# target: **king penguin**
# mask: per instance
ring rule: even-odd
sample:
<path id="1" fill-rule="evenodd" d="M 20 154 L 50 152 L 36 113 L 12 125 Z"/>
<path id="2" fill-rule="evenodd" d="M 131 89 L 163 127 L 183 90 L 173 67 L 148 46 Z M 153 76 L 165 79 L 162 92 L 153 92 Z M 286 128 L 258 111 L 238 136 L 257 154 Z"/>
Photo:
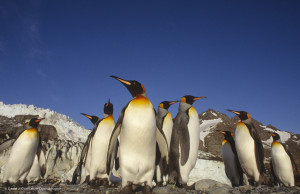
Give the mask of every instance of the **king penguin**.
<path id="1" fill-rule="evenodd" d="M 90 175 L 90 171 L 91 151 L 91 145 L 92 139 L 98 126 L 100 119 L 100 118 L 96 116 L 90 115 L 83 113 L 79 113 L 81 114 L 88 118 L 93 124 L 94 126 L 92 132 L 89 134 L 87 139 L 81 152 L 80 160 L 78 164 L 76 169 L 74 171 L 72 179 L 72 184 L 78 184 L 83 182 L 87 182 L 89 185 Z M 84 174 L 86 178 L 82 180 L 81 178 Z M 83 166 L 85 167 L 85 171 L 82 171 Z"/>
<path id="2" fill-rule="evenodd" d="M 227 176 L 231 182 L 233 187 L 239 186 L 243 185 L 243 172 L 240 165 L 237 154 L 235 144 L 233 137 L 233 134 L 229 131 L 219 131 L 219 132 L 224 134 L 224 138 L 222 142 L 222 155 L 225 167 L 225 172 Z"/>
<path id="3" fill-rule="evenodd" d="M 276 180 L 281 183 L 288 187 L 296 186 L 295 185 L 293 167 L 297 173 L 298 171 L 295 162 L 291 154 L 284 144 L 281 142 L 279 134 L 278 134 L 274 132 L 272 135 L 273 141 L 271 147 L 271 168 L 273 175 L 275 179 Z"/>
<path id="4" fill-rule="evenodd" d="M 155 168 L 156 146 L 157 141 L 159 147 L 163 146 L 164 148 L 162 153 L 162 157 L 168 157 L 168 153 L 167 142 L 162 130 L 157 128 L 156 123 L 156 112 L 154 109 L 152 104 L 147 97 L 144 86 L 140 83 L 134 80 L 125 80 L 114 76 L 110 76 L 122 83 L 130 92 L 133 98 L 122 110 L 119 117 L 110 140 L 109 150 L 108 151 L 107 172 L 110 172 L 110 165 L 113 151 L 113 147 L 119 135 L 120 135 L 119 153 L 120 154 L 119 159 L 121 172 L 123 193 L 131 193 L 133 184 L 144 184 L 143 193 L 151 193 L 152 184 Z M 163 136 L 163 138 L 159 137 Z"/>
<path id="5" fill-rule="evenodd" d="M 39 133 L 37 129 L 39 123 L 45 118 L 38 119 L 33 117 L 28 123 L 25 129 L 20 131 L 11 139 L 8 141 L 14 141 L 9 158 L 8 158 L 4 180 L 8 184 L 13 184 L 19 181 L 23 184 L 32 166 L 34 159 L 37 154 L 39 143 Z M 3 143 L 9 143 L 8 142 Z"/>
<path id="6" fill-rule="evenodd" d="M 168 110 L 171 105 L 178 102 L 179 101 L 164 101 L 160 103 L 158 107 L 157 121 L 160 126 L 161 126 L 164 133 L 166 137 L 168 145 L 168 149 L 170 150 L 170 144 L 172 132 L 173 124 L 173 120 L 171 114 Z M 163 161 L 161 160 L 159 160 L 157 165 L 156 166 L 156 184 L 158 185 L 162 185 L 163 179 Z M 167 175 L 165 178 L 167 178 L 164 180 L 168 181 Z"/>
<path id="7" fill-rule="evenodd" d="M 198 114 L 194 107 L 191 105 L 197 100 L 202 99 L 207 97 L 196 97 L 189 95 L 187 95 L 182 97 L 179 105 L 179 109 L 174 121 L 173 129 L 171 138 L 170 147 L 170 157 L 169 176 L 169 180 L 171 183 L 175 183 L 179 186 L 183 186 L 187 188 L 187 184 L 190 172 L 195 166 L 198 154 L 198 149 L 200 138 L 200 124 Z"/>
<path id="8" fill-rule="evenodd" d="M 104 105 L 104 114 L 103 119 L 100 120 L 94 135 L 91 142 L 91 152 L 90 171 L 90 175 L 91 185 L 108 185 L 109 177 L 106 168 L 107 154 L 110 138 L 112 134 L 113 130 L 115 126 L 115 122 L 113 116 L 113 104 L 108 101 L 109 102 Z M 117 142 L 113 145 L 116 146 Z M 114 155 L 115 153 L 115 148 L 114 150 Z"/>
<path id="9" fill-rule="evenodd" d="M 229 111 L 237 115 L 241 120 L 237 125 L 235 132 L 234 137 L 238 158 L 244 173 L 246 173 L 249 178 L 252 179 L 259 185 L 268 183 L 268 181 L 264 175 L 265 171 L 264 162 L 263 164 L 264 159 L 264 155 L 263 146 L 256 129 L 253 123 L 249 113 L 242 111 L 235 111 L 227 109 Z"/>

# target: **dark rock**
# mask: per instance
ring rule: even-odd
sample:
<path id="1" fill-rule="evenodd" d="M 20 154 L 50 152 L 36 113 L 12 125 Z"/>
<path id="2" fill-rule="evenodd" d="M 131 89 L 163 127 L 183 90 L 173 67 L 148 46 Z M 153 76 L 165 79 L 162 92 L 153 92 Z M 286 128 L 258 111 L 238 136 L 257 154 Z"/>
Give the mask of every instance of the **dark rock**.
<path id="1" fill-rule="evenodd" d="M 57 131 L 55 127 L 51 125 L 39 125 L 39 127 L 40 137 L 42 141 L 54 140 L 54 139 L 58 138 L 58 136 Z"/>
<path id="2" fill-rule="evenodd" d="M 229 187 L 230 186 L 221 183 L 217 181 L 209 179 L 204 179 L 202 180 L 201 180 L 197 182 L 196 182 L 195 186 L 195 190 L 200 191 L 208 192 L 216 188 L 227 186 Z"/>
<path id="3" fill-rule="evenodd" d="M 13 118 L 19 123 L 25 123 L 26 120 L 29 120 L 33 118 L 39 118 L 39 115 L 17 115 Z"/>

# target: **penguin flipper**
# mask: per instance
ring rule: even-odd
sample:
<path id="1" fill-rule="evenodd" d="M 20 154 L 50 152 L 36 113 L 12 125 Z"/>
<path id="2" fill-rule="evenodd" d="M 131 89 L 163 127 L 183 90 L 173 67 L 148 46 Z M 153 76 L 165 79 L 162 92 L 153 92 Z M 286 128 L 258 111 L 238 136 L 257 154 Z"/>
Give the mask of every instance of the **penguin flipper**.
<path id="1" fill-rule="evenodd" d="M 187 161 L 189 157 L 190 145 L 190 140 L 188 128 L 189 117 L 188 114 L 189 109 L 184 113 L 178 114 L 175 119 L 175 123 L 174 123 L 173 127 L 177 132 L 178 130 L 179 142 L 179 151 L 181 159 L 181 165 L 183 166 Z"/>
<path id="2" fill-rule="evenodd" d="M 257 166 L 260 173 L 264 173 L 265 171 L 264 162 L 263 164 L 264 156 L 264 151 L 262 143 L 260 138 L 258 134 L 256 129 L 253 124 L 249 125 L 250 124 L 245 123 L 249 130 L 250 135 L 251 135 L 254 140 L 255 144 L 255 154 Z"/>
<path id="3" fill-rule="evenodd" d="M 165 135 L 161 128 L 157 127 L 156 132 L 156 140 L 158 149 L 157 150 L 157 155 L 159 150 L 160 159 L 161 157 L 163 160 L 163 175 L 166 175 L 168 171 L 169 158 L 168 145 Z"/>
<path id="4" fill-rule="evenodd" d="M 43 178 L 46 172 L 46 159 L 44 151 L 42 149 L 41 138 L 39 138 L 39 144 L 37 150 L 38 161 L 40 166 L 41 171 L 41 175 Z"/>
<path id="5" fill-rule="evenodd" d="M 284 148 L 286 152 L 290 158 L 293 168 L 297 175 L 299 175 L 299 172 L 297 166 L 291 153 L 284 144 L 280 143 Z"/>
<path id="6" fill-rule="evenodd" d="M 75 184 L 78 182 L 80 182 L 81 176 L 82 166 L 86 161 L 87 155 L 89 148 L 90 142 L 95 133 L 95 126 L 93 130 L 90 134 L 89 134 L 87 139 L 81 152 L 80 160 L 74 172 L 73 171 L 72 182 L 70 183 Z M 96 124 L 95 125 L 96 127 Z"/>
<path id="7" fill-rule="evenodd" d="M 275 182 L 278 183 L 279 181 L 274 171 L 272 160 L 271 158 L 270 164 L 271 174 L 273 177 Z"/>
<path id="8" fill-rule="evenodd" d="M 230 138 L 226 140 L 230 143 L 230 145 L 232 150 L 234 154 L 237 167 L 240 178 L 239 182 L 239 186 L 243 185 L 244 180 L 243 179 L 243 171 L 240 163 L 238 157 L 236 149 L 235 142 L 233 138 Z M 226 174 L 227 176 L 227 173 Z"/>
<path id="9" fill-rule="evenodd" d="M 116 150 L 115 157 L 115 164 L 114 162 L 115 166 L 115 170 L 118 170 L 120 166 L 119 163 L 119 141 L 117 140 L 116 146 L 115 150 L 116 148 L 115 152 Z"/>
<path id="10" fill-rule="evenodd" d="M 25 130 L 29 128 L 27 125 L 26 127 L 22 128 L 22 129 L 17 131 L 12 137 L 6 140 L 2 143 L 1 142 L 0 149 L 0 153 L 7 149 L 11 147 L 18 138 Z"/>
<path id="11" fill-rule="evenodd" d="M 112 134 L 110 138 L 108 149 L 107 156 L 106 168 L 106 172 L 109 176 L 110 171 L 112 170 L 111 168 L 111 164 L 114 157 L 113 153 L 114 153 L 115 146 L 119 135 L 121 131 L 121 126 L 123 121 L 124 115 L 124 113 L 130 102 L 122 109 L 122 110 L 120 114 L 117 122 L 113 130 Z"/>
<path id="12" fill-rule="evenodd" d="M 9 139 L 7 140 L 0 145 L 0 153 L 9 148 L 13 145 L 16 140 L 17 139 Z"/>

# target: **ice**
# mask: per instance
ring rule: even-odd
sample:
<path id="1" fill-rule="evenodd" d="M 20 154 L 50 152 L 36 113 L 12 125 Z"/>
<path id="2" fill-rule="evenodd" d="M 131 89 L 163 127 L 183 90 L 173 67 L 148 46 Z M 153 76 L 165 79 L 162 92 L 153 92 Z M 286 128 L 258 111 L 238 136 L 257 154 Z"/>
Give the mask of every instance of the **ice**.
<path id="1" fill-rule="evenodd" d="M 16 104 L 12 105 L 7 105 L 2 102 L 0 102 L 0 115 L 8 117 L 13 117 L 16 115 L 39 115 L 39 117 L 44 118 L 46 119 L 41 122 L 41 124 L 52 125 L 56 128 L 59 138 L 62 139 L 82 142 L 86 140 L 87 137 L 90 132 L 91 131 L 84 128 L 84 127 L 75 122 L 71 119 L 65 115 L 61 114 L 58 113 L 49 109 L 46 109 L 38 108 L 33 105 Z"/>

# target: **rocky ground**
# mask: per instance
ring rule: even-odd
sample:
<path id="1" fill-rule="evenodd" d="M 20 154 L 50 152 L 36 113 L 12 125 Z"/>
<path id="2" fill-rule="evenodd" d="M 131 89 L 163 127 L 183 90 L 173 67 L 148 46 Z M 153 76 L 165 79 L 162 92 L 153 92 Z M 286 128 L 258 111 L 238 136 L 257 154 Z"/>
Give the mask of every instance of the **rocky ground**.
<path id="1" fill-rule="evenodd" d="M 300 193 L 300 187 L 296 186 L 294 187 L 290 187 L 268 186 L 264 185 L 255 187 L 251 186 L 242 186 L 233 188 L 229 186 L 210 179 L 203 179 L 205 180 L 198 181 L 195 185 L 195 190 L 187 190 L 183 188 L 177 188 L 172 185 L 168 185 L 161 187 L 154 187 L 152 193 L 164 193 L 169 194 L 186 193 L 190 194 L 195 193 L 201 193 L 222 194 L 231 193 L 235 194 L 242 193 L 280 193 L 284 194 L 295 193 Z M 0 193 L 18 193 L 22 194 L 33 193 L 56 193 L 60 194 L 71 193 L 108 193 L 106 194 L 115 193 L 121 193 L 121 186 L 109 187 L 92 187 L 86 184 L 78 185 L 70 185 L 63 183 L 56 182 L 58 183 L 47 183 L 29 184 L 25 187 L 11 187 L 7 188 L 3 185 L 0 189 Z M 138 187 L 136 193 L 140 194 L 143 192 Z"/>

